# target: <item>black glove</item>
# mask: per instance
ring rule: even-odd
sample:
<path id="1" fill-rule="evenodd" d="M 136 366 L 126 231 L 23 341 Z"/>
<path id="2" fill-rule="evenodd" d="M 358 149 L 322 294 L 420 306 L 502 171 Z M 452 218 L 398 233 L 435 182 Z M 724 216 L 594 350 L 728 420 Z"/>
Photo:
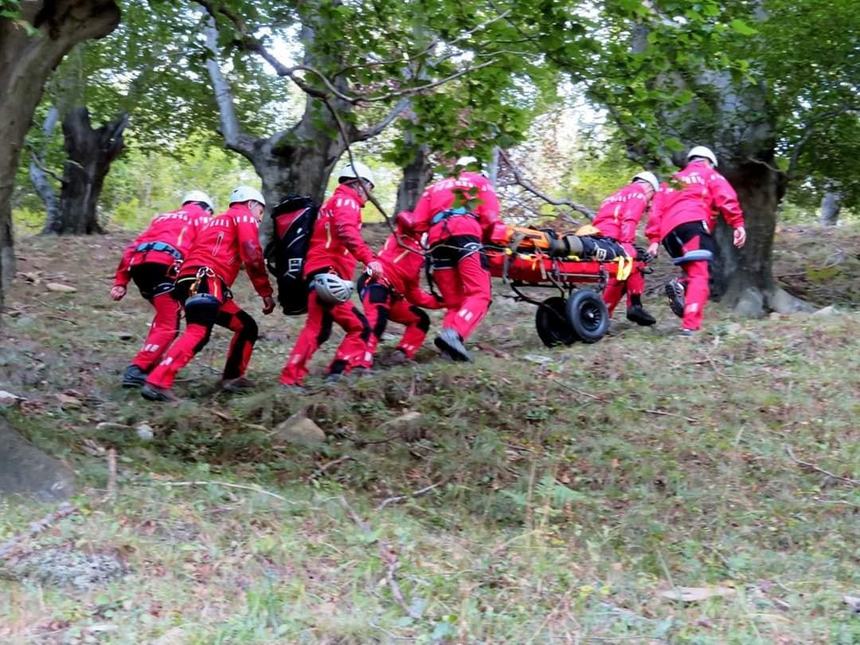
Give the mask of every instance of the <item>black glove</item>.
<path id="1" fill-rule="evenodd" d="M 638 245 L 634 245 L 634 249 L 636 250 L 636 255 L 635 259 L 639 261 L 646 262 L 650 262 L 653 258 L 646 249 Z"/>

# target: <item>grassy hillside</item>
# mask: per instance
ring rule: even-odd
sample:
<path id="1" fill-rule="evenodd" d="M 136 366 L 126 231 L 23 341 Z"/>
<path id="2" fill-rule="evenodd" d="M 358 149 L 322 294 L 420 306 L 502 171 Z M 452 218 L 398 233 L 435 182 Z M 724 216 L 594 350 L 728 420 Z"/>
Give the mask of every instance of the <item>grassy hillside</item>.
<path id="1" fill-rule="evenodd" d="M 860 595 L 860 400 L 860 318 L 856 284 L 860 230 L 783 230 L 775 265 L 784 282 L 821 306 L 835 302 L 842 313 L 733 321 L 714 308 L 705 333 L 691 340 L 673 336 L 677 321 L 654 295 L 648 304 L 661 320 L 655 329 L 640 329 L 617 317 L 611 336 L 594 345 L 547 350 L 534 334 L 532 306 L 511 301 L 501 285 L 490 315 L 475 340 L 477 362 L 467 366 L 442 362 L 426 347 L 417 365 L 379 370 L 372 377 L 326 388 L 318 378 L 335 345 L 333 341 L 319 353 L 308 396 L 285 395 L 274 384 L 301 320 L 258 316 L 263 332 L 250 372 L 260 388 L 250 395 L 229 397 L 214 391 L 228 337 L 221 329 L 176 386 L 185 401 L 176 407 L 150 404 L 118 386 L 120 372 L 134 353 L 150 314 L 135 293 L 117 305 L 106 296 L 123 237 L 25 240 L 19 247 L 19 277 L 9 296 L 0 361 L 0 388 L 27 398 L 1 413 L 34 442 L 71 463 L 80 477 L 74 512 L 22 544 L 0 568 L 0 642 L 208 643 L 528 642 L 860 643 L 860 619 L 842 598 Z M 281 440 L 276 426 L 301 411 L 328 435 L 323 445 L 303 446 Z M 0 505 L 0 544 L 52 510 L 45 505 Z M 244 280 L 235 289 L 238 301 L 257 313 L 259 303 Z M 667 598 L 684 587 L 698 588 L 701 599 L 684 601 Z M 45 290 L 51 281 L 74 286 L 74 294 Z M 116 453 L 117 475 L 109 476 L 110 451 Z"/>

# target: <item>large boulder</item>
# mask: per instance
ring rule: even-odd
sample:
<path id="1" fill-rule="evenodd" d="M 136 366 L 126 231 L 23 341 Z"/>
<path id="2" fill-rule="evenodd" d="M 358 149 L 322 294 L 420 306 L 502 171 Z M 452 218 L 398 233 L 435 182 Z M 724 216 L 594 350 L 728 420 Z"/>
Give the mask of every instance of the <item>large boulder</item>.
<path id="1" fill-rule="evenodd" d="M 43 501 L 67 500 L 73 493 L 74 475 L 70 468 L 58 460 L 49 456 L 25 440 L 4 418 L 0 415 L 0 496 L 22 495 L 36 498 Z"/>

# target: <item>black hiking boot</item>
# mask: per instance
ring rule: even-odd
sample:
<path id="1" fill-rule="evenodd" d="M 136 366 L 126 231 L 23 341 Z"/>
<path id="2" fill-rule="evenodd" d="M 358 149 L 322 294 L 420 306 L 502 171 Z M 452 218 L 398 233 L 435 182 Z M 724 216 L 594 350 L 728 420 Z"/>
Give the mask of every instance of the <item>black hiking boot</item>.
<path id="1" fill-rule="evenodd" d="M 677 279 L 671 279 L 665 286 L 665 291 L 666 295 L 669 300 L 669 305 L 672 312 L 679 318 L 683 318 L 685 305 L 685 290 L 683 284 Z"/>
<path id="2" fill-rule="evenodd" d="M 434 340 L 434 344 L 445 354 L 455 361 L 466 362 L 472 362 L 473 360 L 470 354 L 463 344 L 461 337 L 453 329 L 447 328 L 443 328 Z"/>
<path id="3" fill-rule="evenodd" d="M 125 388 L 141 387 L 145 384 L 147 375 L 141 368 L 133 364 L 127 367 L 122 378 L 122 387 Z"/>
<path id="4" fill-rule="evenodd" d="M 170 388 L 163 388 L 147 383 L 142 386 L 140 393 L 142 397 L 150 401 L 159 402 L 176 402 L 180 400 L 175 395 Z"/>
<path id="5" fill-rule="evenodd" d="M 626 315 L 627 319 L 641 326 L 650 326 L 656 324 L 656 319 L 641 305 L 634 305 L 627 309 Z"/>

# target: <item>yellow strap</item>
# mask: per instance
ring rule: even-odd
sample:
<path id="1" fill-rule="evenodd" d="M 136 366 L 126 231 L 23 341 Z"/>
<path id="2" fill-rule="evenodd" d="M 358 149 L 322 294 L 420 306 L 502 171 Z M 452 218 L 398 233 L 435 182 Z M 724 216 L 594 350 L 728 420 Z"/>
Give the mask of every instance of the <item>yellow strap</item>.
<path id="1" fill-rule="evenodd" d="M 628 258 L 624 256 L 620 256 L 616 259 L 618 260 L 617 279 L 622 282 L 628 278 L 632 271 L 634 260 L 633 258 Z"/>

